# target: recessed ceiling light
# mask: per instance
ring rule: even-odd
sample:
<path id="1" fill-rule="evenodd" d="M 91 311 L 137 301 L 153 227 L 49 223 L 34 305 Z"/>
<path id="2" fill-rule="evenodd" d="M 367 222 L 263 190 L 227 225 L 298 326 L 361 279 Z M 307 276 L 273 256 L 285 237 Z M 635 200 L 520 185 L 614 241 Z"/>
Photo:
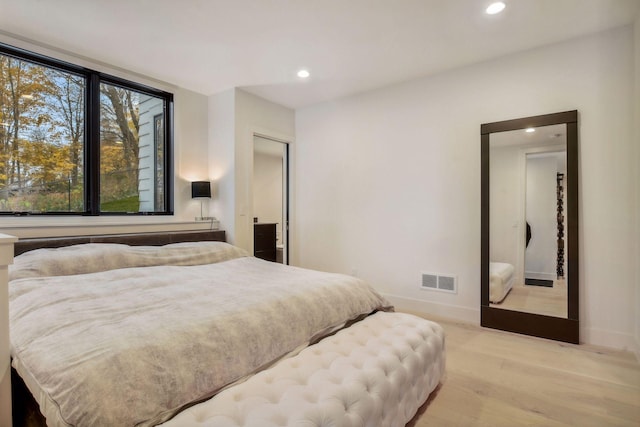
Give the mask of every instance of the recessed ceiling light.
<path id="1" fill-rule="evenodd" d="M 309 71 L 305 69 L 302 69 L 297 72 L 297 76 L 304 79 L 308 78 L 310 76 L 310 72 Z"/>
<path id="2" fill-rule="evenodd" d="M 492 15 L 497 14 L 504 10 L 506 6 L 504 2 L 495 2 L 491 4 L 486 8 L 486 13 Z"/>
<path id="3" fill-rule="evenodd" d="M 531 133 L 535 132 L 535 128 L 528 128 L 524 130 L 526 131 L 524 132 Z"/>

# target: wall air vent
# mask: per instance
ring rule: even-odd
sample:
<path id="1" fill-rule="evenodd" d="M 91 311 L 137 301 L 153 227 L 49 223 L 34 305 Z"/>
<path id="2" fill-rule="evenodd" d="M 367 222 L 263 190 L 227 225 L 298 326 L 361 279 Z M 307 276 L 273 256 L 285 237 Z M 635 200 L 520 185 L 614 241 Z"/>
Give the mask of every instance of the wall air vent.
<path id="1" fill-rule="evenodd" d="M 438 274 L 428 273 L 422 273 L 421 289 L 441 291 L 451 293 L 457 293 L 457 281 L 455 276 L 449 275 Z"/>
<path id="2" fill-rule="evenodd" d="M 438 276 L 436 275 L 423 273 L 422 276 L 422 286 L 423 288 L 436 289 L 438 288 Z"/>

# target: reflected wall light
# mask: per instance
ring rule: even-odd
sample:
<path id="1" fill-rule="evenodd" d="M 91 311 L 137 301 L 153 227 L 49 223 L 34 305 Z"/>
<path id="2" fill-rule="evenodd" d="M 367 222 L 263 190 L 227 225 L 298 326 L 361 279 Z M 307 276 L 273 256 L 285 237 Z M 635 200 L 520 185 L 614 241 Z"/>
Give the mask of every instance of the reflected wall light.
<path id="1" fill-rule="evenodd" d="M 196 221 L 209 220 L 203 216 L 203 203 L 205 198 L 211 198 L 211 185 L 210 181 L 192 181 L 191 184 L 191 191 L 193 199 L 200 199 L 201 209 L 201 213 L 200 217 L 196 217 Z"/>

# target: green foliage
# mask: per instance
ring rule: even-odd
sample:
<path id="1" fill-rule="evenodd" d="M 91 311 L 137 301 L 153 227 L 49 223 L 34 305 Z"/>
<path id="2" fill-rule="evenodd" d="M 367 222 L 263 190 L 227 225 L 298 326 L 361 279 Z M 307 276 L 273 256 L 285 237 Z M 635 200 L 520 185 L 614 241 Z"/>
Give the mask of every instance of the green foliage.
<path id="1" fill-rule="evenodd" d="M 83 166 L 84 158 L 84 103 L 85 83 L 82 77 L 0 54 L 0 210 L 23 212 L 80 212 L 84 210 Z M 137 92 L 106 84 L 101 84 L 101 107 L 101 181 L 100 192 L 104 211 L 138 212 L 139 99 Z"/>
<path id="2" fill-rule="evenodd" d="M 47 191 L 33 192 L 26 194 L 21 194 L 10 197 L 0 196 L 0 211 L 25 212 L 33 212 L 37 213 L 48 212 L 81 212 L 84 210 L 83 201 L 84 200 L 82 187 L 77 186 L 73 188 L 69 186 L 67 190 L 63 191 Z"/>
<path id="3" fill-rule="evenodd" d="M 101 203 L 101 211 L 106 212 L 139 212 L 139 197 L 136 195 L 120 199 Z"/>

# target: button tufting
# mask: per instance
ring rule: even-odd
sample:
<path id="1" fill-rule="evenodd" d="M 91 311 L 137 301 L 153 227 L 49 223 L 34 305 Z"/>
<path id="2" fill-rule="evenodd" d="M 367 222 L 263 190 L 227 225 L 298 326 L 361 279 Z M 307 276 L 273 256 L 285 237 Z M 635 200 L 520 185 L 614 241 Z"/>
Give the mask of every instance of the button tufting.
<path id="1" fill-rule="evenodd" d="M 303 397 L 305 401 L 309 403 L 314 404 L 318 402 L 318 394 L 314 391 L 306 391 Z"/>
<path id="2" fill-rule="evenodd" d="M 284 361 L 269 368 L 264 375 L 256 375 L 220 393 L 211 399 L 179 414 L 164 427 L 177 427 L 196 424 L 216 427 L 271 427 L 304 425 L 324 427 L 387 426 L 404 426 L 438 383 L 444 371 L 444 336 L 440 327 L 434 323 L 406 314 L 381 312 L 368 317 Z"/>
<path id="3" fill-rule="evenodd" d="M 277 404 L 280 400 L 280 398 L 281 396 L 274 393 L 266 396 L 265 396 L 268 402 L 272 404 Z"/>

